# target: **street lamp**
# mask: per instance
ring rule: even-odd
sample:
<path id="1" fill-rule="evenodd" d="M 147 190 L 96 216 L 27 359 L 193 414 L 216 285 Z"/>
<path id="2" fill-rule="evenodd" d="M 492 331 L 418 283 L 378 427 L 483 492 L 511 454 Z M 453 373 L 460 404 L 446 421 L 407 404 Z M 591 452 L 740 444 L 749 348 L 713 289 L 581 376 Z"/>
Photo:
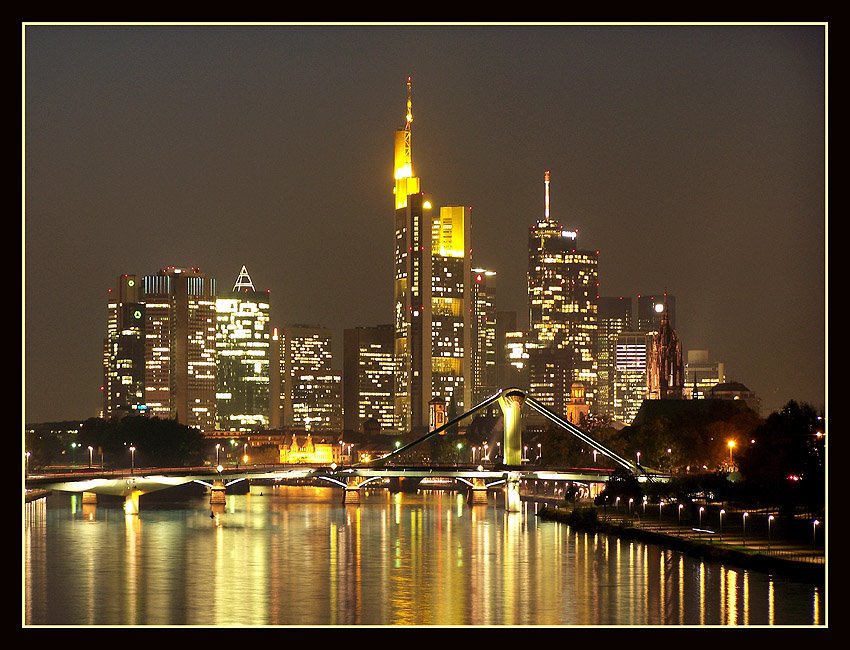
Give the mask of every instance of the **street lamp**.
<path id="1" fill-rule="evenodd" d="M 488 443 L 484 441 L 483 446 L 484 453 L 483 460 L 489 461 L 488 447 Z"/>
<path id="2" fill-rule="evenodd" d="M 633 501 L 633 498 L 630 497 L 629 500 L 629 514 L 631 514 L 632 505 Z"/>
<path id="3" fill-rule="evenodd" d="M 523 459 L 521 460 L 527 460 L 527 452 L 528 446 L 526 445 L 524 445 L 523 450 Z"/>
<path id="4" fill-rule="evenodd" d="M 659 502 L 659 524 L 661 523 L 662 519 L 662 507 L 664 504 L 664 503 L 661 499 Z"/>
<path id="5" fill-rule="evenodd" d="M 216 451 L 216 466 L 220 465 L 219 464 L 220 448 L 221 447 L 220 443 L 216 443 L 215 447 Z"/>
<path id="6" fill-rule="evenodd" d="M 247 465 L 248 460 L 247 449 L 247 443 L 246 441 L 243 445 L 243 464 Z"/>
<path id="7" fill-rule="evenodd" d="M 457 446 L 456 467 L 459 467 L 459 463 L 462 447 L 462 443 L 458 441 Z"/>
<path id="8" fill-rule="evenodd" d="M 699 511 L 699 526 L 700 532 L 699 534 L 701 538 L 701 532 L 702 526 L 701 522 L 702 518 L 702 514 L 704 510 L 704 507 L 700 506 Z"/>
<path id="9" fill-rule="evenodd" d="M 541 457 L 542 459 L 542 443 L 538 443 L 537 445 L 538 449 L 538 461 Z"/>
<path id="10" fill-rule="evenodd" d="M 28 474 L 28 467 L 29 459 L 31 455 L 31 451 L 27 451 L 25 454 L 25 478 Z"/>
<path id="11" fill-rule="evenodd" d="M 769 515 L 768 518 L 768 553 L 772 552 L 771 551 L 771 522 L 773 521 L 774 517 L 773 515 Z"/>
<path id="12" fill-rule="evenodd" d="M 72 453 L 72 465 L 76 466 L 75 456 L 75 452 L 76 448 L 78 445 L 78 443 L 74 442 L 71 443 Z"/>
<path id="13" fill-rule="evenodd" d="M 615 499 L 615 506 L 618 512 L 619 512 L 619 502 L 620 498 L 618 495 Z"/>
<path id="14" fill-rule="evenodd" d="M 743 546 L 746 547 L 746 521 L 748 516 L 748 512 L 744 512 L 742 516 L 743 532 Z"/>
<path id="15" fill-rule="evenodd" d="M 719 538 L 722 543 L 722 532 L 723 516 L 726 510 L 722 509 L 719 512 Z"/>
<path id="16" fill-rule="evenodd" d="M 683 506 L 684 505 L 680 503 L 678 506 L 678 525 L 681 526 L 681 514 Z"/>
<path id="17" fill-rule="evenodd" d="M 640 465 L 640 460 L 641 452 L 639 451 L 637 451 L 637 465 Z"/>
<path id="18" fill-rule="evenodd" d="M 645 494 L 643 497 L 643 514 L 645 518 L 647 500 L 647 496 Z"/>
<path id="19" fill-rule="evenodd" d="M 820 523 L 819 520 L 815 519 L 814 521 L 813 519 L 813 554 L 815 553 L 816 549 L 816 533 L 817 527 Z"/>
<path id="20" fill-rule="evenodd" d="M 130 445 L 129 450 L 131 454 L 131 473 L 135 472 L 134 471 L 134 457 L 136 449 L 135 446 L 131 446 Z"/>
<path id="21" fill-rule="evenodd" d="M 597 458 L 597 450 L 594 449 L 592 453 L 593 453 L 593 457 L 594 465 L 596 464 Z"/>
<path id="22" fill-rule="evenodd" d="M 93 448 L 92 446 L 88 446 L 89 456 L 89 468 L 91 469 L 93 462 L 93 456 L 92 458 L 93 452 Z"/>
<path id="23" fill-rule="evenodd" d="M 730 467 L 732 466 L 733 462 L 733 458 L 732 454 L 733 450 L 736 445 L 735 441 L 730 439 L 727 444 L 729 449 L 729 461 Z"/>

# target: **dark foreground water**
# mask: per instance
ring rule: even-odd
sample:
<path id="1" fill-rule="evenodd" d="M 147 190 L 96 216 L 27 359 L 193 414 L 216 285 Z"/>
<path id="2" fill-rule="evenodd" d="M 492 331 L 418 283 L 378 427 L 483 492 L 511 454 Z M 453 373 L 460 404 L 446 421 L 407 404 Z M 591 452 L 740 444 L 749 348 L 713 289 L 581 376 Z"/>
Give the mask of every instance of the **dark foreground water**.
<path id="1" fill-rule="evenodd" d="M 24 626 L 342 626 L 349 625 L 520 626 L 809 626 L 825 624 L 825 594 L 822 586 L 703 561 L 652 545 L 576 531 L 562 524 L 537 520 L 532 502 L 523 513 L 506 513 L 498 501 L 470 507 L 458 493 L 436 491 L 407 494 L 376 490 L 366 494 L 360 506 L 341 505 L 341 492 L 334 488 L 253 486 L 249 495 L 228 495 L 223 511 L 212 514 L 207 497 L 194 497 L 173 503 L 141 501 L 140 515 L 125 515 L 119 502 L 102 500 L 95 506 L 83 505 L 79 495 L 56 494 L 27 509 L 24 522 L 23 585 Z"/>

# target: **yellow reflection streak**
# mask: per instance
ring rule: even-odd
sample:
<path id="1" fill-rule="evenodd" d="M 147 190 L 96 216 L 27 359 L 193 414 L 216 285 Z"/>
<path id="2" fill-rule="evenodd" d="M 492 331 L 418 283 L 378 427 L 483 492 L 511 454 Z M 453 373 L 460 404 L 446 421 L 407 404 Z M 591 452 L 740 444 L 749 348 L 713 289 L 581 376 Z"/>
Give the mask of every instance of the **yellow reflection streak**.
<path id="1" fill-rule="evenodd" d="M 737 589 L 737 579 L 738 575 L 736 572 L 729 570 L 727 576 L 728 594 L 727 605 L 728 625 L 737 625 L 738 621 L 737 614 L 738 614 Z"/>
<path id="2" fill-rule="evenodd" d="M 816 587 L 814 591 L 813 600 L 813 624 L 821 624 L 820 615 L 820 593 L 818 588 Z"/>
<path id="3" fill-rule="evenodd" d="M 743 578 L 743 596 L 742 600 L 744 616 L 743 622 L 745 626 L 749 624 L 749 573 L 744 571 Z"/>
<path id="4" fill-rule="evenodd" d="M 705 575 L 705 564 L 702 560 L 700 563 L 699 575 L 700 593 L 700 625 L 705 625 L 705 595 L 706 590 Z"/>
<path id="5" fill-rule="evenodd" d="M 679 562 L 679 601 L 680 605 L 679 610 L 679 623 L 680 625 L 684 624 L 685 593 L 684 576 L 684 557 L 680 555 Z"/>
<path id="6" fill-rule="evenodd" d="M 774 625 L 774 585 L 772 577 L 769 577 L 768 582 L 768 625 Z"/>

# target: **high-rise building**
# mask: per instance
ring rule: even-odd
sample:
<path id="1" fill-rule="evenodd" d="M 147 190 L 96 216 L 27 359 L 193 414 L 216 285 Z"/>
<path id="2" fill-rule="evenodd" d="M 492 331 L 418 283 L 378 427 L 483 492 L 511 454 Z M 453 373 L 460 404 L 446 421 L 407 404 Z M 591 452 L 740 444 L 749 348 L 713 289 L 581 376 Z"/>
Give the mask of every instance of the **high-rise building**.
<path id="1" fill-rule="evenodd" d="M 618 420 L 627 424 L 631 423 L 647 396 L 647 372 L 652 336 L 649 332 L 623 331 L 618 335 L 615 354 L 614 391 L 613 417 Z"/>
<path id="2" fill-rule="evenodd" d="M 392 429 L 394 425 L 394 384 L 395 378 L 394 327 L 391 323 L 372 327 L 358 327 L 344 330 L 343 351 L 343 403 L 344 425 L 346 430 L 361 431 L 363 423 L 370 418 L 376 420 L 382 429 Z"/>
<path id="3" fill-rule="evenodd" d="M 497 386 L 502 389 L 517 386 L 519 379 L 516 373 L 516 366 L 511 365 L 509 343 L 513 344 L 516 338 L 514 334 L 518 332 L 517 311 L 496 311 L 495 346 L 497 363 L 496 382 Z M 519 357 L 521 360 L 524 347 Z"/>
<path id="4" fill-rule="evenodd" d="M 332 334 L 330 329 L 316 325 L 300 325 L 285 325 L 277 333 L 279 346 L 282 422 L 283 427 L 310 429 L 319 426 L 325 427 L 342 428 L 341 376 L 332 369 Z M 338 412 L 339 422 L 335 419 Z"/>
<path id="5" fill-rule="evenodd" d="M 670 327 L 675 329 L 676 325 L 676 297 L 665 293 L 658 295 L 645 295 L 639 294 L 637 297 L 637 320 L 636 331 L 649 332 L 660 331 L 662 316 L 665 311 L 665 306 Z"/>
<path id="6" fill-rule="evenodd" d="M 103 418 L 120 418 L 130 414 L 146 412 L 145 383 L 145 305 L 141 297 L 141 288 L 135 275 L 124 274 L 118 278 L 117 290 L 109 289 L 107 334 L 104 343 L 103 363 L 104 373 L 103 396 Z"/>
<path id="7" fill-rule="evenodd" d="M 145 304 L 145 400 L 151 415 L 176 420 L 182 424 L 195 427 L 204 432 L 214 432 L 216 423 L 216 280 L 208 277 L 197 268 L 183 268 L 170 266 L 162 269 L 157 275 L 144 276 L 142 294 Z"/>
<path id="8" fill-rule="evenodd" d="M 218 296 L 216 303 L 217 334 L 216 339 L 217 363 L 216 379 L 217 383 L 216 406 L 218 429 L 224 431 L 246 431 L 270 428 L 270 334 L 269 327 L 270 305 L 268 291 L 256 291 L 245 266 L 243 265 L 232 291 Z"/>
<path id="9" fill-rule="evenodd" d="M 471 381 L 470 354 L 470 326 L 471 222 L 469 209 L 463 206 L 446 206 L 434 211 L 431 200 L 421 192 L 419 177 L 414 174 L 411 143 L 412 123 L 411 78 L 407 79 L 407 111 L 404 126 L 395 132 L 394 167 L 395 242 L 394 285 L 396 379 L 395 386 L 395 428 L 405 431 L 427 431 L 430 411 L 429 404 L 432 399 L 441 399 L 461 413 L 470 400 Z"/>
<path id="10" fill-rule="evenodd" d="M 711 388 L 726 381 L 725 370 L 725 363 L 716 361 L 710 361 L 708 350 L 688 350 L 687 355 L 687 361 L 685 365 L 685 385 L 684 392 L 686 398 L 695 399 L 704 399 Z"/>
<path id="11" fill-rule="evenodd" d="M 496 322 L 497 316 L 494 297 L 496 272 L 482 268 L 473 268 L 471 286 L 473 307 L 471 344 L 472 362 L 472 402 L 476 404 L 498 391 L 497 378 Z"/>
<path id="12" fill-rule="evenodd" d="M 578 249 L 578 231 L 565 229 L 562 223 L 551 218 L 549 194 L 550 174 L 548 170 L 544 173 L 545 199 L 544 217 L 529 228 L 529 243 L 528 288 L 530 333 L 538 347 L 569 350 L 571 354 L 556 356 L 570 363 L 571 380 L 567 386 L 565 400 L 569 398 L 569 388 L 574 380 L 580 382 L 585 386 L 586 403 L 595 411 L 597 383 L 598 273 L 599 252 Z M 531 371 L 533 376 L 545 376 L 547 365 L 556 357 L 550 356 L 541 369 Z M 563 413 L 566 403 L 561 404 L 545 404 Z M 560 392 L 554 389 L 546 394 Z"/>
<path id="13" fill-rule="evenodd" d="M 652 332 L 652 341 L 650 349 L 649 365 L 647 370 L 648 388 L 648 399 L 681 399 L 684 395 L 684 368 L 681 343 L 675 331 L 670 323 L 665 301 L 662 305 L 661 319 L 659 331 Z"/>
<path id="14" fill-rule="evenodd" d="M 596 409 L 599 414 L 613 415 L 614 409 L 614 395 L 617 341 L 621 332 L 632 330 L 632 301 L 630 297 L 599 297 L 599 308 L 597 349 L 598 375 Z"/>

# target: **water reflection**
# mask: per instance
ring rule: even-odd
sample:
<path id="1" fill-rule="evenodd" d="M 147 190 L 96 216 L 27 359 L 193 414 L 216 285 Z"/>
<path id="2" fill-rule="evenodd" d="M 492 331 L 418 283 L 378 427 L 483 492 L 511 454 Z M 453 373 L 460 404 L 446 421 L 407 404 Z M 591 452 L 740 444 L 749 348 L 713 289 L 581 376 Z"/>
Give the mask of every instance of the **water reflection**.
<path id="1" fill-rule="evenodd" d="M 242 495 L 227 495 L 225 504 L 212 507 L 203 496 L 180 503 L 151 505 L 141 498 L 139 515 L 124 515 L 122 502 L 83 504 L 69 496 L 27 509 L 25 521 L 25 575 L 24 606 L 28 625 L 650 625 L 823 625 L 824 593 L 814 585 L 785 581 L 690 558 L 663 548 L 575 530 L 567 526 L 538 520 L 528 503 L 521 512 L 508 513 L 497 499 L 470 507 L 459 494 L 439 491 L 410 494 L 365 490 L 359 505 L 345 505 L 334 488 L 267 487 Z"/>

